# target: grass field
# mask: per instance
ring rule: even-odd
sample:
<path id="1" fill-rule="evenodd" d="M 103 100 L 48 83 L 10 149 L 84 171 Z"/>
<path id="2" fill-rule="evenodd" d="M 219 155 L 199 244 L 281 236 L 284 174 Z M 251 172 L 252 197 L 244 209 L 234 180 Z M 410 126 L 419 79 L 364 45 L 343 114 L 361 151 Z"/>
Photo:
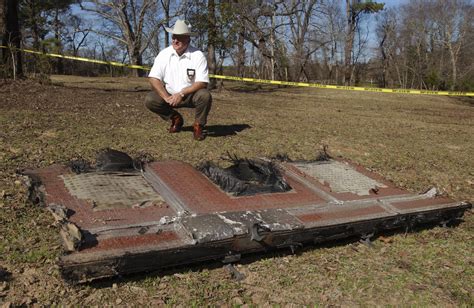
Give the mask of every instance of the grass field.
<path id="1" fill-rule="evenodd" d="M 192 110 L 185 110 L 185 131 L 179 134 L 167 134 L 167 125 L 145 109 L 143 102 L 149 88 L 146 79 L 120 78 L 88 78 L 53 76 L 51 85 L 27 81 L 0 83 L 0 266 L 12 275 L 3 281 L 0 274 L 0 303 L 20 304 L 127 305 L 279 305 L 333 305 L 474 306 L 474 218 L 471 212 L 466 213 L 464 222 L 455 228 L 433 228 L 414 233 L 385 235 L 375 240 L 371 247 L 357 242 L 308 247 L 294 255 L 286 251 L 244 258 L 236 267 L 246 278 L 237 282 L 221 264 L 214 262 L 77 286 L 68 285 L 62 281 L 55 263 L 62 250 L 57 230 L 52 226 L 53 220 L 45 210 L 28 202 L 18 171 L 27 168 L 35 168 L 82 158 L 93 161 L 98 150 L 107 147 L 125 151 L 134 156 L 146 154 L 157 160 L 173 159 L 196 164 L 204 160 L 222 163 L 221 158 L 229 153 L 244 157 L 287 155 L 293 159 L 314 159 L 323 145 L 328 145 L 330 154 L 354 161 L 392 181 L 398 186 L 413 192 L 422 192 L 434 186 L 452 199 L 474 201 L 474 100 L 470 98 L 374 93 L 255 85 L 225 82 L 224 89 L 213 91 L 214 103 L 208 125 L 209 137 L 200 143 L 192 140 Z"/>

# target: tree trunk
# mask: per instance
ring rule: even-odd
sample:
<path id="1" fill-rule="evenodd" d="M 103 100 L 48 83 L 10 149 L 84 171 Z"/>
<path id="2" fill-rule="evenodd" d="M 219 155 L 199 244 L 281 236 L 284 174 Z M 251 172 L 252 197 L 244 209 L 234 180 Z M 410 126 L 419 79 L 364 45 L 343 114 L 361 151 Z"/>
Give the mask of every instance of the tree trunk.
<path id="1" fill-rule="evenodd" d="M 308 44 L 308 35 L 310 31 L 311 21 L 317 1 L 318 0 L 313 0 L 309 1 L 305 1 L 298 5 L 297 12 L 293 13 L 294 17 L 290 17 L 289 21 L 292 34 L 292 44 L 295 50 L 295 76 L 294 80 L 299 82 L 302 77 L 308 78 L 305 67 L 312 53 L 314 53 L 317 47 Z M 273 25 L 272 29 L 274 29 Z"/>
<path id="2" fill-rule="evenodd" d="M 452 83 L 450 88 L 452 92 L 453 91 L 454 91 L 456 87 L 457 79 L 457 67 L 456 58 L 457 58 L 453 50 L 452 44 L 451 46 L 450 44 L 449 49 L 450 54 L 452 69 Z"/>
<path id="3" fill-rule="evenodd" d="M 238 49 L 237 56 L 237 75 L 240 77 L 244 77 L 245 67 L 245 45 L 244 47 L 245 40 L 244 42 L 245 35 L 244 30 L 245 32 L 245 29 L 241 24 L 237 43 L 237 51 Z"/>
<path id="4" fill-rule="evenodd" d="M 62 49 L 62 41 L 60 36 L 60 32 L 61 28 L 59 18 L 59 10 L 60 9 L 56 8 L 55 13 L 54 27 L 55 37 L 57 49 L 56 53 L 62 54 L 63 50 Z M 57 65 L 56 69 L 58 74 L 64 74 L 64 62 L 62 58 L 58 58 L 57 61 Z"/>
<path id="5" fill-rule="evenodd" d="M 216 74 L 216 56 L 215 52 L 216 30 L 215 2 L 214 0 L 209 0 L 208 3 L 208 57 L 207 55 L 208 61 L 209 74 Z M 208 85 L 208 89 L 214 89 L 216 86 L 216 82 L 215 78 L 210 78 L 210 81 Z"/>
<path id="6" fill-rule="evenodd" d="M 355 34 L 355 17 L 354 13 L 352 9 L 352 4 L 354 4 L 354 0 L 346 0 L 346 8 L 347 28 L 345 44 L 344 55 L 344 63 L 345 67 L 344 76 L 344 85 L 351 85 L 352 67 L 352 53 Z"/>
<path id="7" fill-rule="evenodd" d="M 170 12 L 170 0 L 161 0 L 161 3 L 164 11 L 165 17 L 165 21 L 164 26 L 169 28 Z M 170 44 L 170 37 L 168 32 L 166 31 L 165 31 L 164 35 L 165 45 L 163 46 L 168 47 Z"/>
<path id="8" fill-rule="evenodd" d="M 9 57 L 12 61 L 12 72 L 14 77 L 23 77 L 22 60 L 21 51 L 19 50 L 21 47 L 21 34 L 19 25 L 18 14 L 19 0 L 6 0 L 5 13 L 6 20 L 5 25 L 5 31 L 3 39 L 3 45 L 9 47 L 10 49 L 8 52 L 4 53 L 4 63 L 7 63 Z"/>
<path id="9" fill-rule="evenodd" d="M 275 8 L 271 17 L 271 23 L 270 42 L 271 53 L 270 66 L 270 74 L 271 80 L 275 80 Z"/>
<path id="10" fill-rule="evenodd" d="M 7 17 L 6 10 L 6 0 L 0 0 L 0 35 L 1 39 L 5 37 L 6 29 L 6 15 Z M 0 53 L 2 64 L 5 64 L 6 55 L 8 51 L 9 50 L 3 49 L 5 48 L 0 48 Z M 3 39 L 2 40 L 2 45 L 5 45 Z"/>
<path id="11" fill-rule="evenodd" d="M 140 52 L 140 46 L 132 46 L 130 51 L 129 51 L 131 63 L 133 65 L 137 65 L 142 66 L 142 56 Z M 133 75 L 136 77 L 144 77 L 146 74 L 144 70 L 140 69 L 133 69 Z"/>
<path id="12" fill-rule="evenodd" d="M 379 85 L 381 87 L 385 88 L 387 85 L 387 77 L 388 65 L 388 61 L 387 56 L 385 51 L 385 47 L 384 45 L 387 38 L 387 34 L 385 32 L 384 35 L 379 45 L 382 59 L 382 64 L 381 81 Z"/>

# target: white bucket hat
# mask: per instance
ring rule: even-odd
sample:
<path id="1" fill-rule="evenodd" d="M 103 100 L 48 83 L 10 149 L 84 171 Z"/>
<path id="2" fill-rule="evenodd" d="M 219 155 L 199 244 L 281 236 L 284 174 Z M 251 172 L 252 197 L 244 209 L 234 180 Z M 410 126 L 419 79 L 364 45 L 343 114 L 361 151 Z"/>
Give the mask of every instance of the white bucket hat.
<path id="1" fill-rule="evenodd" d="M 165 27 L 165 30 L 170 33 L 172 34 L 181 35 L 195 36 L 198 34 L 190 31 L 191 25 L 188 26 L 185 22 L 184 20 L 180 20 L 178 19 L 174 25 L 174 27 L 172 28 Z"/>

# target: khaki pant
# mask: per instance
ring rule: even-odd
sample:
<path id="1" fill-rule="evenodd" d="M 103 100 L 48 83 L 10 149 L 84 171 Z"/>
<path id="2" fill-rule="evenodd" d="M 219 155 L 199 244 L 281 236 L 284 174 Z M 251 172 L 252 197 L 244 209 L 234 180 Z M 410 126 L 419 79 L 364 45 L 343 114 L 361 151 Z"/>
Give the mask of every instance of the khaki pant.
<path id="1" fill-rule="evenodd" d="M 150 92 L 147 96 L 145 102 L 145 106 L 151 111 L 157 114 L 164 120 L 170 120 L 172 116 L 179 113 L 174 108 L 180 108 L 184 107 L 191 108 L 195 108 L 195 122 L 199 123 L 199 124 L 204 126 L 207 122 L 207 117 L 211 108 L 212 102 L 212 97 L 210 93 L 207 89 L 200 89 L 194 93 L 185 96 L 182 101 L 178 106 L 172 107 L 162 98 L 154 91 Z"/>

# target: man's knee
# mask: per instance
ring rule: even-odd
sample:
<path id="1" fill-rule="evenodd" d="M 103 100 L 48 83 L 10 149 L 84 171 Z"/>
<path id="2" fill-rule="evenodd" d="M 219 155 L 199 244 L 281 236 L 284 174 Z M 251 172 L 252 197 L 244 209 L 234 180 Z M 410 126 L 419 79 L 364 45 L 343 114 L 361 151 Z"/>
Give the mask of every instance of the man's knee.
<path id="1" fill-rule="evenodd" d="M 194 98 L 196 103 L 205 104 L 210 104 L 212 101 L 212 96 L 209 90 L 205 89 L 200 89 L 195 93 Z"/>
<path id="2" fill-rule="evenodd" d="M 145 103 L 146 108 L 153 112 L 157 112 L 163 105 L 164 100 L 154 92 L 149 92 L 151 93 L 148 93 L 145 99 Z"/>
<path id="3" fill-rule="evenodd" d="M 154 103 L 153 105 L 154 99 L 152 93 L 148 93 L 145 99 L 145 103 L 144 103 L 147 109 L 152 110 L 154 105 Z"/>

